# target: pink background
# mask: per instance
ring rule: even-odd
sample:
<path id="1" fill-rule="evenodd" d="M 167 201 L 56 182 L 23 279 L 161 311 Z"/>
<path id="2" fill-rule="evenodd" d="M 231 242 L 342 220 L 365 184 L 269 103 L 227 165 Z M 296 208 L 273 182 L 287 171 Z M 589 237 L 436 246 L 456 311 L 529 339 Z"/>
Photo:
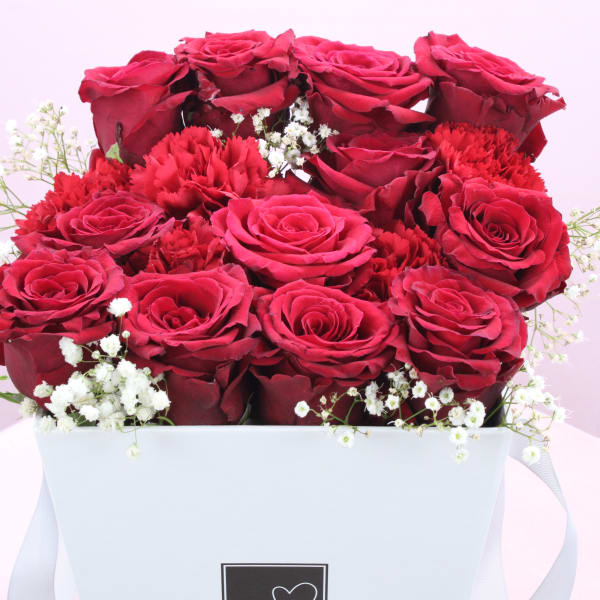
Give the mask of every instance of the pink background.
<path id="1" fill-rule="evenodd" d="M 312 34 L 412 55 L 413 40 L 432 29 L 442 33 L 458 33 L 469 43 L 512 58 L 529 71 L 546 76 L 549 83 L 558 86 L 568 105 L 567 111 L 549 117 L 543 124 L 550 142 L 537 164 L 558 207 L 567 215 L 573 207 L 585 208 L 600 202 L 597 192 L 599 121 L 597 117 L 600 86 L 597 63 L 600 52 L 600 39 L 597 33 L 598 11 L 595 3 L 573 1 L 566 3 L 508 0 L 490 3 L 471 0 L 458 3 L 437 0 L 409 3 L 381 0 L 353 4 L 345 0 L 258 1 L 201 2 L 186 0 L 131 2 L 108 0 L 102 2 L 2 0 L 3 29 L 0 38 L 0 124 L 12 117 L 21 123 L 40 101 L 49 98 L 70 107 L 68 125 L 78 126 L 84 140 L 92 134 L 89 106 L 80 104 L 76 92 L 84 69 L 100 65 L 121 65 L 141 49 L 171 50 L 182 36 L 200 36 L 206 31 L 240 31 L 251 28 L 264 29 L 275 35 L 292 25 L 298 35 Z M 582 537 L 582 561 L 575 600 L 600 597 L 600 586 L 594 564 L 598 565 L 600 522 L 594 507 L 599 497 L 598 462 L 600 458 L 600 442 L 567 426 L 557 433 L 554 451 L 569 499 L 574 504 Z M 509 566 L 513 571 L 511 600 L 525 598 L 558 544 L 559 530 L 547 523 L 560 512 L 518 468 L 509 470 L 508 491 L 523 502 L 513 502 L 507 517 Z M 571 423 L 600 436 L 600 403 L 596 375 L 599 358 L 600 322 L 598 286 L 582 305 L 586 315 L 580 324 L 588 341 L 569 350 L 568 365 L 546 365 L 543 371 L 552 384 L 552 389 L 573 412 Z M 0 498 L 0 538 L 9 539 L 8 546 L 0 543 L 0 599 L 20 529 L 33 502 L 37 468 L 27 445 L 22 455 L 0 443 L 0 465 L 12 462 L 28 470 L 20 488 L 8 487 L 20 501 L 13 505 Z M 14 407 L 0 401 L 0 430 L 17 419 Z M 10 506 L 20 506 L 18 529 L 11 528 L 13 538 L 4 538 L 3 531 L 11 523 L 6 514 Z M 30 187 L 16 186 L 31 203 L 40 198 Z M 533 526 L 539 538 L 530 544 L 521 528 Z M 7 151 L 6 137 L 0 129 L 0 155 Z M 0 440 L 15 439 L 11 430 L 0 436 Z M 532 555 L 539 569 L 529 570 Z"/>

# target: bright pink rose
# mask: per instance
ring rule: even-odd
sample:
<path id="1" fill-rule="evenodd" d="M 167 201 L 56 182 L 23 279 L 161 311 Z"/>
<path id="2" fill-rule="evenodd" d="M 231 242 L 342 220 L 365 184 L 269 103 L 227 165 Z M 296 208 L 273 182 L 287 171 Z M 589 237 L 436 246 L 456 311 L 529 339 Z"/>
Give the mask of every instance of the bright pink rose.
<path id="1" fill-rule="evenodd" d="M 299 421 L 293 411 L 296 403 L 305 400 L 313 409 L 318 409 L 321 395 L 329 395 L 333 392 L 341 392 L 351 386 L 361 385 L 378 377 L 390 364 L 397 348 L 403 344 L 398 327 L 385 306 L 354 298 L 337 289 L 310 284 L 300 280 L 288 284 L 269 294 L 259 297 L 257 301 L 257 313 L 262 326 L 264 337 L 272 348 L 270 352 L 256 353 L 254 360 L 256 366 L 253 370 L 260 384 L 257 399 L 260 416 L 264 422 L 281 424 L 314 423 L 314 417 Z M 345 417 L 353 400 L 347 397 L 336 406 L 338 416 Z M 362 417 L 359 410 L 351 415 L 354 423 Z"/>
<path id="2" fill-rule="evenodd" d="M 471 397 L 481 399 L 489 410 L 498 399 L 501 389 L 522 365 L 521 353 L 527 342 L 527 325 L 514 301 L 480 287 L 464 275 L 440 266 L 425 266 L 420 268 L 407 270 L 394 281 L 389 305 L 393 313 L 402 318 L 406 326 L 407 344 L 399 348 L 396 359 L 414 366 L 432 394 L 436 394 L 443 388 L 449 386 L 453 388 L 459 401 Z M 413 399 L 411 403 L 415 411 L 423 408 L 424 401 Z"/>
<path id="3" fill-rule="evenodd" d="M 117 123 L 122 125 L 120 145 L 121 157 L 130 164 L 138 162 L 164 135 L 182 129 L 181 108 L 186 98 L 192 93 L 190 84 L 183 81 L 190 70 L 187 64 L 178 64 L 173 56 L 161 52 L 145 51 L 135 55 L 125 67 L 102 67 L 86 70 L 79 91 L 82 102 L 90 102 L 94 120 L 94 126 L 100 147 L 106 153 L 117 140 Z"/>
<path id="4" fill-rule="evenodd" d="M 244 137 L 255 135 L 251 119 L 247 118 L 238 129 L 230 117 L 232 113 L 248 115 L 255 114 L 258 108 L 270 108 L 272 113 L 272 120 L 276 120 L 279 112 L 290 106 L 298 96 L 299 90 L 294 80 L 298 74 L 297 62 L 293 53 L 294 35 L 290 29 L 274 39 L 265 32 L 252 30 L 240 33 L 208 33 L 202 38 L 184 38 L 183 43 L 174 50 L 179 61 L 188 63 L 196 75 L 199 86 L 198 97 L 201 103 L 195 110 L 191 120 L 194 124 L 221 129 L 228 136 L 235 130 Z"/>
<path id="5" fill-rule="evenodd" d="M 0 296 L 0 322 L 5 324 L 1 339 L 4 343 L 6 365 L 13 383 L 26 396 L 33 397 L 33 388 L 44 380 L 51 384 L 64 383 L 69 371 L 58 348 L 58 340 L 64 335 L 81 344 L 100 339 L 112 331 L 113 323 L 106 310 L 111 300 L 120 294 L 124 284 L 123 273 L 106 251 L 86 248 L 79 250 L 59 250 L 40 246 L 21 257 L 5 270 Z"/>
<path id="6" fill-rule="evenodd" d="M 192 212 L 207 218 L 213 212 L 225 206 L 231 197 L 258 197 L 267 181 L 268 165 L 259 152 L 257 142 L 254 138 L 243 139 L 239 137 L 230 138 L 224 146 L 212 136 L 208 128 L 188 127 L 180 133 L 168 135 L 152 149 L 146 157 L 146 163 L 144 167 L 138 165 L 132 173 L 132 190 L 145 196 L 179 219 Z"/>
<path id="7" fill-rule="evenodd" d="M 333 206 L 322 201 L 314 195 L 300 195 L 274 196 L 261 200 L 240 198 L 231 200 L 226 208 L 213 214 L 212 221 L 216 233 L 221 236 L 236 261 L 255 273 L 262 283 L 273 288 L 301 279 L 313 283 L 343 287 L 349 285 L 356 270 L 367 262 L 375 251 L 367 245 L 373 239 L 372 230 L 364 218 L 354 211 Z"/>
<path id="8" fill-rule="evenodd" d="M 343 133 L 367 133 L 379 128 L 396 133 L 410 124 L 431 121 L 431 117 L 411 109 L 418 101 L 426 98 L 431 80 L 418 73 L 410 58 L 398 55 L 394 52 L 377 50 L 371 47 L 348 45 L 316 37 L 301 37 L 296 42 L 296 51 L 301 69 L 306 75 L 309 88 L 307 95 L 313 117 L 317 123 L 324 123 Z"/>
<path id="9" fill-rule="evenodd" d="M 430 192 L 424 195 L 421 207 L 429 225 L 436 227 L 435 236 L 451 266 L 476 278 L 484 287 L 502 295 L 512 297 L 522 309 L 532 308 L 563 291 L 572 270 L 568 245 L 569 236 L 561 215 L 553 206 L 552 201 L 545 192 L 518 188 L 498 183 L 491 184 L 480 178 L 464 182 L 455 176 L 446 175 L 442 177 L 441 191 L 437 195 Z"/>
<path id="10" fill-rule="evenodd" d="M 256 316 L 251 312 L 252 290 L 241 267 L 237 265 L 227 265 L 213 270 L 174 275 L 159 275 L 152 273 L 141 273 L 128 280 L 124 295 L 130 299 L 133 306 L 124 319 L 123 327 L 130 331 L 129 347 L 138 363 L 150 366 L 154 372 L 165 372 L 169 396 L 172 402 L 169 416 L 177 424 L 222 424 L 239 422 L 245 411 L 249 398 L 246 373 L 248 355 L 256 349 L 259 339 L 255 334 L 261 329 Z"/>
<path id="11" fill-rule="evenodd" d="M 313 177 L 311 183 L 331 195 L 331 201 L 342 206 L 355 209 L 368 218 L 375 226 L 391 230 L 397 220 L 405 220 L 410 226 L 415 224 L 413 213 L 418 200 L 442 169 L 436 162 L 437 153 L 426 137 L 411 133 L 403 133 L 393 137 L 380 131 L 355 137 L 349 136 L 339 136 L 327 139 L 327 151 L 309 158 L 306 169 Z"/>
<path id="12" fill-rule="evenodd" d="M 114 258 L 126 255 L 164 235 L 173 227 L 174 219 L 167 219 L 163 210 L 143 197 L 124 191 L 115 192 L 108 191 L 99 194 L 83 206 L 74 207 L 70 211 L 57 215 L 57 227 L 64 240 L 85 246 L 96 248 L 106 248 Z"/>
<path id="13" fill-rule="evenodd" d="M 493 125 L 504 129 L 515 135 L 521 145 L 521 151 L 536 157 L 547 143 L 540 124 L 540 120 L 567 105 L 562 98 L 552 99 L 547 94 L 559 95 L 557 89 L 544 83 L 544 78 L 527 73 L 514 62 L 481 49 L 467 45 L 457 34 L 448 36 L 431 32 L 428 36 L 419 38 L 415 45 L 416 65 L 421 74 L 434 80 L 435 86 L 427 112 L 440 121 L 463 122 L 479 125 Z"/>

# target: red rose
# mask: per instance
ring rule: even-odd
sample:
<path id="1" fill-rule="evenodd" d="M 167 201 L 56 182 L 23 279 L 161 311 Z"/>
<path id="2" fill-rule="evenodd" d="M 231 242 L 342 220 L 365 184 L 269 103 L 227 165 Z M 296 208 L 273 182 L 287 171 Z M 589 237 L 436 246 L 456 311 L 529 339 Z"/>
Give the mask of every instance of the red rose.
<path id="1" fill-rule="evenodd" d="M 221 266 L 224 262 L 225 246 L 219 237 L 214 234 L 210 223 L 201 217 L 192 215 L 184 222 L 177 222 L 172 230 L 164 234 L 152 244 L 139 249 L 128 260 L 126 267 L 127 271 L 135 274 L 141 271 L 164 274 L 169 273 L 176 274 L 207 270 Z"/>
<path id="2" fill-rule="evenodd" d="M 109 191 L 98 194 L 83 206 L 76 207 L 57 216 L 57 227 L 64 240 L 85 246 L 96 248 L 106 248 L 112 256 L 116 258 L 127 254 L 163 235 L 172 228 L 174 219 L 166 220 L 164 211 L 156 205 L 149 202 L 144 198 L 126 191 L 113 192 Z"/>
<path id="3" fill-rule="evenodd" d="M 1 333 L 4 344 L 6 364 L 10 376 L 17 389 L 27 396 L 33 397 L 33 388 L 44 379 L 50 383 L 65 383 L 63 378 L 69 369 L 58 349 L 58 341 L 63 335 L 81 344 L 100 339 L 112 331 L 112 323 L 108 318 L 106 307 L 122 290 L 124 283 L 123 273 L 106 251 L 86 248 L 79 250 L 57 250 L 40 246 L 27 254 L 22 256 L 5 270 L 0 297 L 0 321 L 11 324 Z"/>
<path id="4" fill-rule="evenodd" d="M 183 38 L 184 43 L 176 48 L 175 53 L 179 60 L 187 62 L 195 73 L 199 83 L 198 97 L 203 102 L 193 118 L 195 124 L 221 129 L 229 136 L 235 129 L 243 137 L 256 135 L 250 119 L 246 119 L 238 129 L 229 116 L 233 113 L 248 115 L 254 113 L 260 108 L 270 108 L 275 119 L 278 112 L 288 108 L 298 96 L 299 90 L 294 81 L 298 74 L 297 63 L 293 53 L 294 33 L 289 30 L 274 39 L 263 31 L 248 31 L 240 33 L 207 33 L 204 38 Z"/>
<path id="5" fill-rule="evenodd" d="M 46 236 L 54 237 L 57 233 L 56 220 L 58 214 L 66 212 L 72 208 L 84 204 L 96 193 L 106 190 L 128 189 L 129 185 L 129 167 L 114 160 L 109 160 L 96 154 L 89 170 L 82 176 L 60 172 L 54 177 L 54 189 L 47 193 L 44 200 L 33 205 L 27 213 L 25 218 L 15 220 L 18 227 L 15 234 L 24 235 L 36 232 Z"/>
<path id="6" fill-rule="evenodd" d="M 379 128 L 396 133 L 409 124 L 431 121 L 431 117 L 410 109 L 419 101 L 427 97 L 430 79 L 419 74 L 410 59 L 389 51 L 380 51 L 370 47 L 343 44 L 316 37 L 302 37 L 296 41 L 296 50 L 301 70 L 307 75 L 309 88 L 307 96 L 313 116 L 318 123 L 324 123 L 343 133 L 367 133 Z"/>
<path id="7" fill-rule="evenodd" d="M 117 123 L 122 124 L 121 157 L 129 163 L 138 162 L 165 134 L 182 129 L 181 107 L 185 99 L 192 93 L 189 86 L 183 81 L 189 71 L 187 64 L 178 64 L 173 56 L 161 52 L 145 51 L 135 55 L 125 67 L 101 67 L 87 70 L 78 92 L 82 101 L 91 103 L 95 131 L 101 148 L 105 154 L 117 140 L 116 133 Z"/>
<path id="8" fill-rule="evenodd" d="M 446 261 L 442 256 L 439 244 L 424 233 L 419 227 L 409 228 L 398 222 L 393 232 L 379 230 L 375 230 L 375 239 L 371 244 L 376 250 L 376 254 L 372 257 L 367 266 L 355 280 L 352 285 L 347 291 L 352 295 L 373 301 L 385 301 L 389 299 L 392 282 L 396 277 L 407 269 L 420 267 L 426 265 L 445 265 Z"/>
<path id="9" fill-rule="evenodd" d="M 342 391 L 350 386 L 361 385 L 378 377 L 390 364 L 396 348 L 401 344 L 399 329 L 385 306 L 354 298 L 337 289 L 310 284 L 300 280 L 288 284 L 269 294 L 258 297 L 257 312 L 265 338 L 273 348 L 273 352 L 256 355 L 254 372 L 260 384 L 257 400 L 260 417 L 265 423 L 293 424 L 297 422 L 294 410 L 296 403 L 304 400 L 317 410 L 321 395 Z M 342 417 L 350 407 L 347 398 L 336 407 Z M 300 422 L 311 423 L 315 420 L 309 418 Z M 352 417 L 360 419 L 360 411 Z"/>
<path id="10" fill-rule="evenodd" d="M 188 127 L 180 133 L 168 135 L 152 149 L 146 157 L 146 167 L 137 166 L 132 174 L 132 189 L 155 202 L 170 214 L 182 219 L 191 211 L 206 217 L 214 211 L 224 207 L 231 197 L 256 197 L 265 183 L 269 167 L 260 154 L 256 139 L 229 138 L 224 147 L 211 134 L 207 128 Z"/>
<path id="11" fill-rule="evenodd" d="M 453 387 L 459 400 L 475 397 L 483 401 L 488 409 L 497 401 L 502 387 L 515 373 L 522 363 L 521 353 L 527 342 L 527 325 L 514 301 L 479 287 L 469 278 L 450 269 L 438 266 L 427 266 L 407 270 L 394 281 L 389 305 L 393 313 L 405 320 L 407 345 L 399 348 L 396 359 L 414 366 L 432 394 L 437 394 L 443 387 Z M 421 411 L 424 400 L 412 400 L 413 409 Z"/>
<path id="12" fill-rule="evenodd" d="M 373 239 L 372 230 L 364 218 L 354 211 L 340 208 L 323 202 L 313 194 L 275 196 L 262 200 L 240 198 L 231 200 L 226 208 L 213 214 L 212 221 L 216 233 L 221 236 L 235 260 L 256 274 L 262 283 L 274 288 L 299 279 L 322 285 L 347 286 L 356 270 L 367 262 L 375 251 L 366 245 Z"/>
<path id="13" fill-rule="evenodd" d="M 466 122 L 478 125 L 493 125 L 504 129 L 515 135 L 521 145 L 520 149 L 528 154 L 539 155 L 546 142 L 540 123 L 541 119 L 566 106 L 563 98 L 553 99 L 546 94 L 558 95 L 558 89 L 544 84 L 544 78 L 527 73 L 512 61 L 478 48 L 469 46 L 457 35 L 448 36 L 431 32 L 428 36 L 419 38 L 415 45 L 416 62 L 418 70 L 435 81 L 434 92 L 427 111 L 440 121 Z"/>
<path id="14" fill-rule="evenodd" d="M 241 267 L 237 265 L 227 265 L 210 271 L 172 275 L 141 273 L 128 281 L 124 295 L 130 299 L 133 306 L 124 319 L 123 327 L 130 331 L 129 347 L 138 362 L 149 365 L 156 372 L 166 372 L 168 393 L 172 403 L 169 415 L 177 425 L 238 423 L 244 413 L 249 397 L 246 374 L 246 358 L 256 347 L 259 341 L 254 335 L 260 328 L 256 316 L 251 312 L 252 290 Z"/>
<path id="15" fill-rule="evenodd" d="M 535 307 L 549 298 L 563 291 L 572 269 L 568 247 L 569 237 L 560 213 L 553 207 L 552 201 L 544 192 L 522 189 L 500 184 L 490 184 L 482 179 L 472 179 L 464 183 L 454 176 L 444 175 L 440 194 L 426 193 L 421 208 L 429 225 L 437 226 L 435 236 L 451 266 L 474 277 L 485 287 L 505 296 L 513 297 L 519 306 L 524 309 Z"/>
<path id="16" fill-rule="evenodd" d="M 406 220 L 409 225 L 414 225 L 413 209 L 416 202 L 442 169 L 436 163 L 436 151 L 424 136 L 405 132 L 396 137 L 379 132 L 355 137 L 343 136 L 327 139 L 327 152 L 309 159 L 306 170 L 313 175 L 312 183 L 332 195 L 331 202 L 357 210 L 366 216 L 375 226 L 393 230 L 395 220 Z"/>
<path id="17" fill-rule="evenodd" d="M 545 184 L 539 173 L 532 167 L 530 158 L 523 153 L 517 151 L 518 141 L 513 135 L 504 130 L 491 126 L 481 127 L 465 124 L 442 123 L 434 131 L 427 134 L 429 141 L 438 151 L 438 160 L 444 164 L 446 170 L 464 179 L 482 177 L 488 181 L 504 183 L 517 187 L 545 191 Z"/>

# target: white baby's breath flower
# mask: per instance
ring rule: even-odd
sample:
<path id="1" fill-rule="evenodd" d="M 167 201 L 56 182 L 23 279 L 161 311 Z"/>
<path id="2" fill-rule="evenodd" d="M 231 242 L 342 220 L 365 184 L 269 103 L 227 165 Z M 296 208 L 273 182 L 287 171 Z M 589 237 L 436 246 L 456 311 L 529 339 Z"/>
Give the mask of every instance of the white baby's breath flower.
<path id="1" fill-rule="evenodd" d="M 566 409 L 563 407 L 558 406 L 554 411 L 554 421 L 558 424 L 562 424 L 565 422 L 566 418 Z"/>
<path id="2" fill-rule="evenodd" d="M 384 406 L 384 402 L 375 398 L 367 398 L 365 405 L 368 413 L 373 416 L 381 416 L 383 412 Z"/>
<path id="3" fill-rule="evenodd" d="M 355 440 L 355 433 L 353 429 L 345 428 L 341 428 L 337 433 L 337 439 L 338 443 L 344 447 L 349 448 L 353 447 Z"/>
<path id="4" fill-rule="evenodd" d="M 76 423 L 72 417 L 67 415 L 67 416 L 60 417 L 57 421 L 57 430 L 62 433 L 70 433 L 76 427 Z"/>
<path id="5" fill-rule="evenodd" d="M 151 407 L 141 406 L 136 409 L 136 416 L 140 422 L 145 423 L 151 420 L 154 416 L 155 412 Z"/>
<path id="6" fill-rule="evenodd" d="M 54 387 L 46 382 L 47 381 L 42 381 L 42 383 L 36 386 L 33 391 L 34 395 L 38 398 L 45 398 L 50 396 L 54 390 Z"/>
<path id="7" fill-rule="evenodd" d="M 465 418 L 465 423 L 466 427 L 470 429 L 482 427 L 484 420 L 484 415 L 473 413 L 472 414 L 469 410 Z"/>
<path id="8" fill-rule="evenodd" d="M 322 139 L 326 139 L 332 135 L 332 129 L 326 124 L 321 124 L 318 129 L 318 134 Z"/>
<path id="9" fill-rule="evenodd" d="M 230 117 L 235 124 L 238 125 L 240 124 L 244 121 L 245 117 L 243 114 L 239 113 L 235 113 L 230 115 Z"/>
<path id="10" fill-rule="evenodd" d="M 121 342 L 119 338 L 116 334 L 112 334 L 106 337 L 105 337 L 100 340 L 100 347 L 108 356 L 113 357 L 117 356 L 121 349 Z"/>
<path id="11" fill-rule="evenodd" d="M 469 452 L 467 448 L 463 446 L 459 446 L 456 450 L 453 457 L 455 462 L 458 464 L 460 464 L 464 462 L 468 459 L 469 455 Z"/>
<path id="12" fill-rule="evenodd" d="M 308 414 L 310 412 L 310 408 L 307 402 L 305 401 L 301 401 L 296 404 L 294 411 L 297 416 L 301 418 L 305 418 Z"/>
<path id="13" fill-rule="evenodd" d="M 62 337 L 59 341 L 59 347 L 64 358 L 67 363 L 73 366 L 77 366 L 83 359 L 83 350 L 80 345 L 75 344 L 71 338 L 66 337 Z"/>
<path id="14" fill-rule="evenodd" d="M 152 404 L 153 408 L 157 411 L 162 411 L 170 407 L 170 401 L 166 392 L 162 390 L 157 390 L 152 395 Z"/>
<path id="15" fill-rule="evenodd" d="M 109 303 L 108 312 L 118 318 L 123 316 L 132 309 L 132 305 L 131 301 L 127 298 L 123 297 L 115 298 Z"/>
<path id="16" fill-rule="evenodd" d="M 117 374 L 122 378 L 126 379 L 132 376 L 136 373 L 137 369 L 136 365 L 130 361 L 125 359 L 121 359 L 118 364 L 116 370 Z"/>
<path id="17" fill-rule="evenodd" d="M 398 409 L 400 405 L 400 398 L 395 394 L 388 394 L 385 405 L 388 409 L 393 411 Z"/>
<path id="18" fill-rule="evenodd" d="M 427 385 L 422 381 L 417 381 L 413 387 L 412 388 L 412 394 L 414 398 L 424 398 L 427 392 Z"/>
<path id="19" fill-rule="evenodd" d="M 105 400 L 100 403 L 98 407 L 100 419 L 105 419 L 111 415 L 115 412 L 113 403 L 109 400 Z"/>
<path id="20" fill-rule="evenodd" d="M 257 114 L 252 116 L 252 121 L 255 132 L 259 133 L 262 131 L 263 125 L 263 119 Z"/>
<path id="21" fill-rule="evenodd" d="M 48 155 L 47 151 L 43 148 L 37 148 L 33 153 L 32 158 L 33 156 L 33 161 L 36 163 L 41 163 L 47 159 Z"/>
<path id="22" fill-rule="evenodd" d="M 18 256 L 20 255 L 20 251 L 12 240 L 7 240 L 0 243 L 0 265 L 4 265 L 9 264 L 15 261 Z"/>
<path id="23" fill-rule="evenodd" d="M 453 401 L 454 397 L 454 391 L 449 387 L 444 387 L 438 394 L 440 402 L 445 405 L 448 404 Z"/>
<path id="24" fill-rule="evenodd" d="M 56 429 L 56 421 L 53 417 L 49 416 L 45 416 L 38 420 L 37 426 L 37 430 L 42 433 L 48 433 Z"/>
<path id="25" fill-rule="evenodd" d="M 466 444 L 468 440 L 468 435 L 466 430 L 462 427 L 455 427 L 450 430 L 449 438 L 452 443 L 458 446 Z"/>
<path id="26" fill-rule="evenodd" d="M 79 411 L 80 414 L 89 422 L 93 422 L 97 421 L 100 417 L 100 410 L 94 406 L 90 405 L 83 405 Z"/>
<path id="27" fill-rule="evenodd" d="M 130 338 L 131 332 L 128 330 L 123 330 L 121 334 L 122 338 L 126 340 Z"/>
<path id="28" fill-rule="evenodd" d="M 406 364 L 405 363 L 405 367 L 408 371 L 408 372 L 410 379 L 414 379 L 413 380 L 418 378 L 418 374 L 415 368 L 410 367 L 410 365 Z"/>
<path id="29" fill-rule="evenodd" d="M 271 114 L 271 109 L 269 108 L 259 108 L 256 113 L 260 120 L 264 120 L 268 118 Z"/>
<path id="30" fill-rule="evenodd" d="M 268 158 L 268 162 L 276 169 L 281 168 L 285 162 L 285 155 L 283 151 L 278 148 L 274 148 L 269 151 Z"/>
<path id="31" fill-rule="evenodd" d="M 355 387 L 350 387 L 346 392 L 348 396 L 353 397 L 355 397 L 359 395 L 359 392 L 357 388 Z"/>
<path id="32" fill-rule="evenodd" d="M 126 449 L 126 453 L 127 457 L 131 460 L 135 460 L 140 456 L 141 452 L 141 451 L 137 443 L 133 443 Z"/>
<path id="33" fill-rule="evenodd" d="M 529 445 L 523 449 L 522 456 L 522 461 L 531 466 L 539 461 L 541 456 L 541 452 L 539 447 L 534 445 Z"/>
<path id="34" fill-rule="evenodd" d="M 221 138 L 223 135 L 223 131 L 220 129 L 216 128 L 210 130 L 211 135 L 216 138 Z"/>
<path id="35" fill-rule="evenodd" d="M 374 381 L 372 381 L 366 386 L 365 391 L 365 395 L 367 400 L 374 400 L 376 399 L 379 388 L 378 384 Z"/>
<path id="36" fill-rule="evenodd" d="M 448 416 L 450 423 L 456 427 L 462 426 L 465 422 L 465 412 L 463 408 L 459 406 L 457 406 L 450 409 Z"/>
<path id="37" fill-rule="evenodd" d="M 470 414 L 477 415 L 484 417 L 485 415 L 485 406 L 482 402 L 477 400 L 471 399 L 470 404 L 468 411 Z"/>
<path id="38" fill-rule="evenodd" d="M 319 400 L 320 404 L 322 405 L 326 405 L 328 401 L 326 396 L 324 395 L 322 395 Z"/>
<path id="39" fill-rule="evenodd" d="M 314 134 L 308 131 L 307 132 L 303 134 L 302 139 L 303 143 L 308 147 L 312 147 L 317 143 L 317 139 Z"/>
<path id="40" fill-rule="evenodd" d="M 438 412 L 441 407 L 441 405 L 437 398 L 433 397 L 430 397 L 426 399 L 425 403 L 425 407 L 429 410 L 433 412 Z"/>
<path id="41" fill-rule="evenodd" d="M 398 428 L 404 427 L 403 426 L 405 421 L 399 418 L 394 421 L 394 426 Z"/>
<path id="42" fill-rule="evenodd" d="M 20 404 L 20 414 L 22 418 L 29 418 L 35 415 L 37 411 L 38 407 L 37 403 L 33 400 L 29 398 L 25 397 Z"/>

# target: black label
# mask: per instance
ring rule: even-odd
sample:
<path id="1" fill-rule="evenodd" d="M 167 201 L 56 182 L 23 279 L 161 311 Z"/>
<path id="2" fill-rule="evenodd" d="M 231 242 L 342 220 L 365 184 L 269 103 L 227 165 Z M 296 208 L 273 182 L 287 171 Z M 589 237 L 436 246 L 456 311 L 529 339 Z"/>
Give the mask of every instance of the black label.
<path id="1" fill-rule="evenodd" d="M 328 566 L 324 564 L 222 564 L 222 580 L 223 600 L 327 600 L 328 574 Z"/>

